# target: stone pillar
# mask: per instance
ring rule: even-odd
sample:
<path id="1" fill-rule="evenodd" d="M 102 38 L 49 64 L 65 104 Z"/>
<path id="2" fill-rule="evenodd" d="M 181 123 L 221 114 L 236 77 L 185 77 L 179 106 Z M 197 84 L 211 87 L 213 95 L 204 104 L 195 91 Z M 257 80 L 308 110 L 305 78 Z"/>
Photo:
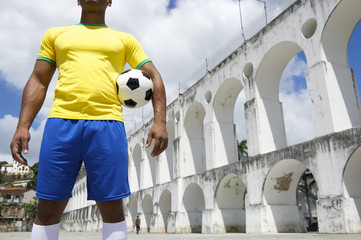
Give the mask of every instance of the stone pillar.
<path id="1" fill-rule="evenodd" d="M 329 62 L 320 61 L 306 70 L 306 77 L 308 89 L 311 100 L 311 110 L 313 121 L 315 136 L 322 136 L 327 134 L 344 130 L 361 125 L 361 114 L 359 98 L 353 73 L 350 68 Z"/>
<path id="2" fill-rule="evenodd" d="M 226 233 L 226 229 L 224 224 L 222 215 L 220 210 L 218 209 L 211 209 L 207 210 L 204 210 L 202 216 L 202 233 L 208 234 L 221 233 Z"/>
<path id="3" fill-rule="evenodd" d="M 254 98 L 245 103 L 245 110 L 247 131 L 248 141 L 248 150 L 249 156 L 254 156 L 259 154 L 263 154 L 269 152 L 283 148 L 287 146 L 286 138 L 283 115 L 282 104 L 278 101 L 269 99 Z"/>
<path id="4" fill-rule="evenodd" d="M 339 197 L 331 197 L 327 198 L 321 198 L 316 201 L 317 205 L 318 223 L 319 233 L 346 233 L 346 229 L 344 217 L 345 209 L 346 209 L 345 205 L 345 198 Z"/>
<path id="5" fill-rule="evenodd" d="M 361 233 L 361 217 L 360 219 L 361 213 L 361 198 L 346 198 L 345 201 L 345 218 L 346 232 L 349 233 Z"/>
<path id="6" fill-rule="evenodd" d="M 151 221 L 150 232 L 153 233 L 167 233 L 166 223 L 165 223 L 163 215 L 160 213 L 156 213 L 158 214 L 153 214 Z"/>
<path id="7" fill-rule="evenodd" d="M 261 215 L 263 211 L 262 212 L 263 205 L 250 205 L 246 207 L 246 233 L 247 233 L 257 234 L 262 233 Z"/>
<path id="8" fill-rule="evenodd" d="M 189 220 L 187 212 L 171 212 L 170 215 L 169 223 L 168 224 L 168 233 L 191 233 L 192 231 Z"/>
<path id="9" fill-rule="evenodd" d="M 283 233 L 306 232 L 301 210 L 301 206 L 285 205 L 254 205 L 246 207 L 246 223 L 247 233 L 255 233 L 259 234 L 272 233 Z"/>
<path id="10" fill-rule="evenodd" d="M 212 126 L 214 125 L 212 121 L 211 121 L 204 124 L 204 131 L 205 147 L 206 151 L 205 152 L 205 161 L 206 167 L 205 165 L 206 171 L 215 167 L 215 161 L 216 145 L 217 143 L 215 139 L 214 127 Z M 219 140 L 221 139 L 218 139 L 218 144 L 222 144 Z"/>

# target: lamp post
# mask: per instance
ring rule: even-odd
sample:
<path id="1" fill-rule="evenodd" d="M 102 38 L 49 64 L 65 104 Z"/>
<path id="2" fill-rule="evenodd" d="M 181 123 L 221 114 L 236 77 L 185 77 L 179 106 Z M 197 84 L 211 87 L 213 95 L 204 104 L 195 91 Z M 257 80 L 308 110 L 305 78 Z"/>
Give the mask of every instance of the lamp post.
<path id="1" fill-rule="evenodd" d="M 261 0 L 255 0 L 264 4 L 265 17 L 266 25 L 268 24 L 267 13 L 267 11 L 266 2 Z"/>
<path id="2" fill-rule="evenodd" d="M 243 21 L 242 16 L 241 1 L 242 0 L 238 0 L 239 4 L 240 19 L 241 27 L 242 36 L 244 40 L 245 43 L 246 41 L 246 39 L 244 33 Z"/>

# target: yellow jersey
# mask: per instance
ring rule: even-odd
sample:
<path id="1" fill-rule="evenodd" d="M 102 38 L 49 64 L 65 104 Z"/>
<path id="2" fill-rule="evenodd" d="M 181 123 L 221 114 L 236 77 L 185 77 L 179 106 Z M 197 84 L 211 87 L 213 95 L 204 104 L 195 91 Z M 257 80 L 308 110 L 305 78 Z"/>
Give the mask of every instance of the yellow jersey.
<path id="1" fill-rule="evenodd" d="M 37 59 L 48 61 L 56 65 L 59 73 L 53 103 L 50 111 L 49 118 L 81 119 L 88 120 L 112 120 L 123 121 L 122 107 L 117 97 L 116 81 L 119 75 L 123 70 L 127 62 L 133 68 L 139 68 L 145 63 L 150 61 L 139 43 L 131 34 L 115 31 L 103 24 L 79 24 L 71 26 L 50 28 L 45 34 L 41 43 L 41 49 Z"/>

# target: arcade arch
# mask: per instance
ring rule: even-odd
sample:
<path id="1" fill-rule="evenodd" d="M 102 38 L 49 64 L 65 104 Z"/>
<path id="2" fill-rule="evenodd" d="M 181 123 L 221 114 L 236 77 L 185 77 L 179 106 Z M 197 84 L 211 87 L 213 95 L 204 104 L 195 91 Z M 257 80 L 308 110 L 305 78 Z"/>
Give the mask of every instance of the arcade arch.
<path id="1" fill-rule="evenodd" d="M 205 153 L 204 130 L 204 120 L 206 112 L 202 104 L 198 102 L 194 102 L 189 108 L 187 112 L 185 117 L 184 124 L 186 134 L 186 138 L 184 146 L 184 166 L 186 166 L 184 169 L 184 175 L 186 176 L 191 175 L 205 171 L 206 167 L 205 160 Z"/>
<path id="2" fill-rule="evenodd" d="M 214 136 L 215 142 L 213 150 L 214 152 L 214 167 L 218 167 L 222 166 L 238 161 L 237 152 L 237 140 L 234 129 L 234 120 L 235 104 L 238 96 L 240 92 L 243 88 L 241 81 L 235 78 L 229 78 L 224 81 L 219 88 L 215 96 L 213 105 L 214 113 L 213 117 L 214 127 Z M 221 144 L 215 144 L 217 143 L 223 143 Z"/>
<path id="3" fill-rule="evenodd" d="M 306 231 L 303 218 L 302 217 L 301 209 L 298 205 L 297 198 L 297 188 L 302 175 L 307 168 L 304 164 L 294 159 L 285 159 L 276 163 L 269 171 L 265 180 L 263 188 L 263 200 L 265 205 L 265 209 L 264 207 L 266 218 L 270 220 L 265 232 L 273 233 L 292 232 L 302 232 Z"/>
<path id="4" fill-rule="evenodd" d="M 189 224 L 190 230 L 193 233 L 201 233 L 202 231 L 202 218 L 203 212 L 205 208 L 205 201 L 203 192 L 199 185 L 194 183 L 191 183 L 187 188 L 185 191 L 183 198 L 183 205 L 188 217 Z"/>
<path id="5" fill-rule="evenodd" d="M 306 68 L 307 64 L 302 65 L 302 69 L 299 69 L 301 77 L 296 80 L 292 76 L 288 76 L 288 71 L 285 71 L 286 67 L 292 67 L 292 64 L 297 60 L 301 62 L 306 61 L 306 57 L 303 53 L 302 49 L 296 42 L 284 41 L 277 44 L 270 49 L 263 58 L 256 75 L 256 82 L 259 96 L 262 99 L 270 130 L 269 130 L 275 142 L 275 149 L 279 149 L 291 145 L 313 138 L 314 134 L 313 131 L 306 135 L 302 138 L 290 141 L 291 137 L 286 135 L 286 128 L 292 137 L 295 131 L 304 131 L 304 129 L 313 129 L 313 125 L 310 119 L 310 105 L 306 107 L 309 102 L 307 91 L 298 89 L 297 86 L 301 86 L 306 87 L 305 80 L 302 76 Z M 289 106 L 292 104 L 300 105 L 291 101 L 297 101 L 303 100 L 302 105 L 308 114 L 308 120 L 306 117 L 306 123 L 294 118 L 291 111 L 295 110 L 294 106 Z M 283 79 L 282 83 L 287 83 L 281 85 L 281 79 Z M 289 97 L 291 92 L 293 98 Z M 285 90 L 285 85 L 289 87 Z M 285 101 L 286 105 L 282 105 Z M 298 93 L 295 96 L 294 92 Z"/>
<path id="6" fill-rule="evenodd" d="M 285 125 L 285 130 L 287 142 L 288 145 L 294 145 L 314 138 L 314 133 L 312 120 L 311 107 L 307 86 L 305 73 L 307 69 L 307 64 L 305 55 L 303 51 L 301 51 L 292 58 L 287 65 L 284 70 L 281 77 L 279 89 L 279 99 L 282 104 L 284 121 Z"/>
<path id="7" fill-rule="evenodd" d="M 144 198 L 142 204 L 142 208 L 145 220 L 145 226 L 142 226 L 143 229 L 145 227 L 147 230 L 147 232 L 150 232 L 150 226 L 151 218 L 153 214 L 153 202 L 151 197 L 148 193 Z"/>
<path id="8" fill-rule="evenodd" d="M 132 155 L 133 159 L 134 166 L 130 173 L 130 178 L 132 182 L 133 183 L 129 185 L 133 188 L 130 190 L 134 191 L 138 191 L 140 189 L 141 185 L 141 170 L 142 152 L 141 147 L 139 143 L 134 146 Z"/>
<path id="9" fill-rule="evenodd" d="M 322 33 L 321 44 L 324 61 L 324 71 L 326 72 L 327 82 L 327 87 L 332 97 L 330 100 L 329 106 L 333 119 L 333 128 L 338 131 L 361 125 L 361 121 L 360 104 L 355 86 L 354 77 L 348 63 L 347 49 L 352 34 L 361 17 L 361 12 L 358 10 L 361 9 L 361 1 L 340 1 L 340 2 L 329 17 Z"/>
<path id="10" fill-rule="evenodd" d="M 161 232 L 167 232 L 169 219 L 169 215 L 171 211 L 171 193 L 169 190 L 165 190 L 161 195 L 159 202 L 159 207 L 163 222 L 160 226 L 160 228 L 164 228 L 164 231 Z"/>
<path id="11" fill-rule="evenodd" d="M 132 227 L 134 223 L 137 215 L 138 213 L 137 199 L 132 197 L 129 197 L 128 208 L 129 212 L 129 216 Z"/>
<path id="12" fill-rule="evenodd" d="M 165 155 L 162 156 L 159 161 L 160 161 L 158 168 L 160 183 L 160 184 L 171 181 L 173 178 L 173 174 L 174 144 L 173 144 L 175 137 L 175 126 L 174 121 L 171 120 L 166 122 L 166 127 L 168 134 L 168 146 L 166 150 L 165 151 Z"/>
<path id="13" fill-rule="evenodd" d="M 360 176 L 361 168 L 361 146 L 359 146 L 353 153 L 346 164 L 343 175 L 344 195 L 348 204 L 347 205 L 347 210 L 345 216 L 346 219 L 344 220 L 348 222 L 348 227 L 347 232 L 356 232 L 360 230 L 361 212 L 361 174 Z"/>
<path id="14" fill-rule="evenodd" d="M 355 78 L 358 96 L 358 100 L 360 103 L 361 85 L 361 69 L 359 68 L 361 60 L 361 49 L 359 45 L 360 45 L 361 39 L 361 21 L 359 21 L 354 30 L 349 41 L 348 48 L 348 53 L 347 53 L 349 65 L 351 69 L 352 67 L 354 79 Z"/>
<path id="15" fill-rule="evenodd" d="M 246 187 L 240 178 L 240 177 L 235 174 L 229 174 L 224 177 L 220 182 L 217 188 L 215 199 L 217 205 L 219 210 L 220 210 L 224 226 L 225 232 L 246 232 L 246 226 L 245 203 L 245 199 Z"/>

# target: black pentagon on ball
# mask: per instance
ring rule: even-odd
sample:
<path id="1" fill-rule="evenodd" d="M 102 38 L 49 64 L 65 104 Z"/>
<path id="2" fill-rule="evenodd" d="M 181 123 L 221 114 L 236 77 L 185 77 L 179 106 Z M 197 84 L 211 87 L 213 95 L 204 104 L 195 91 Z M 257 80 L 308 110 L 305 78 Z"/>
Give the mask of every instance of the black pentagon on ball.
<path id="1" fill-rule="evenodd" d="M 148 76 L 145 72 L 143 72 L 142 70 L 142 75 L 148 79 L 150 80 L 149 74 Z"/>
<path id="2" fill-rule="evenodd" d="M 145 96 L 145 100 L 149 101 L 152 97 L 152 93 L 153 95 L 152 90 L 153 89 L 149 89 L 148 91 L 147 89 Z"/>
<path id="3" fill-rule="evenodd" d="M 129 78 L 126 85 L 132 90 L 139 88 L 140 85 L 139 82 L 138 78 Z"/>
<path id="4" fill-rule="evenodd" d="M 119 86 L 117 82 L 116 83 L 117 95 L 119 94 Z"/>
<path id="5" fill-rule="evenodd" d="M 128 107 L 134 108 L 137 104 L 134 100 L 130 99 L 126 100 L 125 99 L 124 104 Z"/>

